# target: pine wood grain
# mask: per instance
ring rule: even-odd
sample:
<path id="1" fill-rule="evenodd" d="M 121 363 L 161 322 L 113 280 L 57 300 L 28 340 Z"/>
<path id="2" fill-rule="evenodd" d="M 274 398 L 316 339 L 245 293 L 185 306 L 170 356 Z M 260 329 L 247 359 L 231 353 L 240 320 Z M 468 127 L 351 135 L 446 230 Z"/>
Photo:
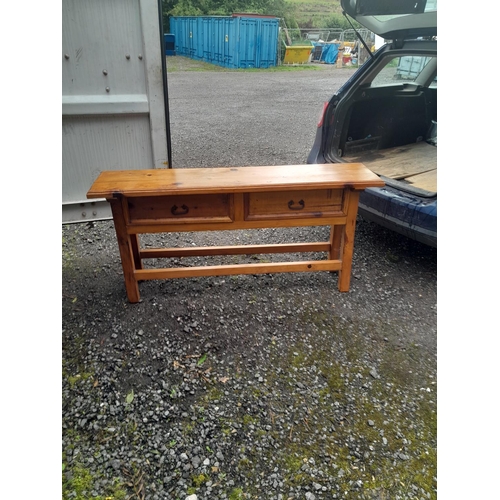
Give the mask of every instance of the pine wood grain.
<path id="1" fill-rule="evenodd" d="M 98 177 L 87 194 L 87 198 L 92 199 L 104 198 L 109 199 L 126 193 L 127 197 L 144 196 L 157 196 L 186 194 L 239 193 L 246 192 L 294 190 L 299 186 L 304 190 L 323 188 L 349 187 L 362 190 L 368 187 L 385 185 L 376 175 L 360 163 L 350 163 L 348 164 L 292 165 L 278 166 L 175 169 L 129 170 L 103 171 Z"/>
<path id="2" fill-rule="evenodd" d="M 339 271 L 338 289 L 343 292 L 349 291 L 356 218 L 360 191 L 368 187 L 383 186 L 385 182 L 360 163 L 331 165 L 305 165 L 258 167 L 194 169 L 105 171 L 101 173 L 88 192 L 88 198 L 106 198 L 111 205 L 123 270 L 128 300 L 134 304 L 140 300 L 138 282 L 142 280 L 206 276 L 284 272 Z M 322 242 L 261 245 L 216 246 L 210 247 L 141 249 L 138 235 L 144 233 L 247 229 L 328 225 L 332 226 L 330 241 Z M 328 260 L 244 264 L 213 266 L 144 269 L 142 259 L 223 255 L 291 253 L 326 252 Z"/>
<path id="3" fill-rule="evenodd" d="M 216 276 L 246 274 L 263 274 L 285 272 L 337 271 L 342 268 L 342 262 L 339 260 L 322 260 L 320 261 L 309 261 L 270 263 L 242 264 L 210 266 L 200 266 L 187 268 L 155 269 L 145 269 L 135 271 L 135 277 L 139 280 L 151 280 L 173 278 L 200 277 L 201 276 Z"/>

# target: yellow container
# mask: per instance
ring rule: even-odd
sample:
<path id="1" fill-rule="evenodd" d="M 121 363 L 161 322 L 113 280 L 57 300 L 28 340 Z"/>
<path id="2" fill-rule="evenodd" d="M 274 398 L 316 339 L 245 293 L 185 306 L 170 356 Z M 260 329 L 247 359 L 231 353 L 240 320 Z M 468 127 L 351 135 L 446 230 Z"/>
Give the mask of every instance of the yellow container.
<path id="1" fill-rule="evenodd" d="M 308 62 L 313 48 L 312 46 L 286 46 L 285 56 L 283 62 L 285 64 L 303 64 Z"/>

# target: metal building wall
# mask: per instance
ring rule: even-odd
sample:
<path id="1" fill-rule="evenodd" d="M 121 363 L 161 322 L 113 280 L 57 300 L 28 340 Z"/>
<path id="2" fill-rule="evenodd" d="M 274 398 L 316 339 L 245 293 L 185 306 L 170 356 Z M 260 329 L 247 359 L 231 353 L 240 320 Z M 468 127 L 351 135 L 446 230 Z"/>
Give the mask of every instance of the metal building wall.
<path id="1" fill-rule="evenodd" d="M 234 69 L 245 68 L 268 68 L 277 64 L 277 57 L 279 22 L 278 18 L 226 17 L 212 17 L 202 16 L 198 17 L 170 17 L 170 29 L 175 36 L 176 54 Z"/>
<path id="2" fill-rule="evenodd" d="M 108 203 L 104 201 L 88 202 L 86 194 L 92 183 L 102 170 L 164 168 L 168 167 L 167 118 L 165 107 L 160 29 L 157 0 L 62 0 L 62 223 L 109 218 L 111 214 Z"/>

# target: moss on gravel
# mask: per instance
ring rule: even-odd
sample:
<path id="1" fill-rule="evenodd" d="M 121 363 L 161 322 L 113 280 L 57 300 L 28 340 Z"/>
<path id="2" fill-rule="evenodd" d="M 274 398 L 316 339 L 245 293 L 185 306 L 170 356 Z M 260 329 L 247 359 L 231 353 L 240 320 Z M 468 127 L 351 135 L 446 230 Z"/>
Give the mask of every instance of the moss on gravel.
<path id="1" fill-rule="evenodd" d="M 289 368 L 305 374 L 304 386 L 308 383 L 312 365 L 325 381 L 324 387 L 318 392 L 309 417 L 290 427 L 289 439 L 281 440 L 276 448 L 287 486 L 322 484 L 320 479 L 309 474 L 307 465 L 312 457 L 314 463 L 321 463 L 328 476 L 337 478 L 339 492 L 345 492 L 346 498 L 359 498 L 352 491 L 352 485 L 358 483 L 360 492 L 375 492 L 388 498 L 412 490 L 430 494 L 430 498 L 436 498 L 437 453 L 436 448 L 437 431 L 436 388 L 434 384 L 430 390 L 418 360 L 422 358 L 416 345 L 407 350 L 377 348 L 373 362 L 378 365 L 376 378 L 371 376 L 366 354 L 370 352 L 370 341 L 361 334 L 367 327 L 382 332 L 382 336 L 391 335 L 388 325 L 346 324 L 337 318 L 306 311 L 315 334 L 305 341 L 291 346 L 286 354 L 282 352 L 272 362 L 279 365 L 286 380 L 288 374 L 290 384 L 296 383 L 297 377 Z M 330 354 L 326 347 L 333 344 L 341 345 L 342 361 Z M 307 405 L 308 397 L 297 396 L 294 406 Z M 350 449 L 350 442 L 356 442 L 358 450 Z M 404 399 L 403 394 L 413 394 L 412 399 Z M 334 408 L 343 408 L 336 414 Z"/>
<path id="2" fill-rule="evenodd" d="M 94 495 L 93 490 L 96 482 L 99 478 L 87 468 L 80 464 L 76 464 L 70 469 L 64 461 L 63 462 L 62 496 L 63 500 L 87 500 L 91 498 L 94 500 L 123 500 L 129 497 L 126 487 L 119 478 L 115 478 L 106 488 L 107 491 L 105 495 Z"/>
<path id="3" fill-rule="evenodd" d="M 119 498 L 124 479 L 109 482 L 117 471 L 109 463 L 114 459 L 139 461 L 151 480 L 146 486 L 151 495 L 154 484 L 161 484 L 161 491 L 183 500 L 185 491 L 206 499 L 207 482 L 212 481 L 214 496 L 224 494 L 229 498 L 262 500 L 263 486 L 269 495 L 312 491 L 325 485 L 327 491 L 318 490 L 317 498 L 367 499 L 372 498 L 436 498 L 436 406 L 435 363 L 421 345 L 400 340 L 403 324 L 338 312 L 338 305 L 312 296 L 304 299 L 300 281 L 282 295 L 271 279 L 259 278 L 262 294 L 255 294 L 256 284 L 245 288 L 244 279 L 227 285 L 242 300 L 223 302 L 213 281 L 204 291 L 203 301 L 191 293 L 197 281 L 168 284 L 172 289 L 163 297 L 147 298 L 133 309 L 126 304 L 116 309 L 116 296 L 95 306 L 91 296 L 75 302 L 68 296 L 62 301 L 68 330 L 63 333 L 63 388 L 68 411 L 64 417 L 63 478 L 65 495 L 80 494 L 95 487 L 97 498 Z M 66 278 L 77 265 L 88 280 L 96 263 L 76 260 L 69 237 L 63 242 Z M 185 471 L 195 453 L 200 457 L 200 468 Z M 126 406 L 126 395 L 132 386 L 136 397 Z M 112 451 L 98 464 L 97 452 Z M 183 463 L 179 456 L 186 451 L 190 459 Z M 210 457 L 210 466 L 203 466 L 204 457 Z M 201 354 L 208 353 L 202 364 L 198 364 Z M 279 486 L 272 486 L 274 472 Z M 214 467 L 221 451 L 224 458 Z M 112 405 L 117 414 L 105 410 Z M 158 303 L 164 312 L 155 311 Z M 155 317 L 150 322 L 145 312 Z"/>

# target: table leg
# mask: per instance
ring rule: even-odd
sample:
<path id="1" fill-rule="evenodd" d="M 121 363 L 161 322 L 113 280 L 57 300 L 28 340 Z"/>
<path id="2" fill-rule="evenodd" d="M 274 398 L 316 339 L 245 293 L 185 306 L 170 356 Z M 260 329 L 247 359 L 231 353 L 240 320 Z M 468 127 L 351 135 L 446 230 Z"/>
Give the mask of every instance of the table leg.
<path id="1" fill-rule="evenodd" d="M 135 269 L 141 269 L 143 268 L 142 263 L 142 261 L 140 257 L 140 247 L 139 236 L 136 234 L 131 234 L 130 236 L 130 240 L 132 248 L 133 255 L 135 267 Z"/>
<path id="2" fill-rule="evenodd" d="M 347 209 L 347 218 L 343 238 L 343 243 L 341 251 L 342 269 L 339 271 L 338 286 L 339 291 L 344 292 L 349 291 L 352 268 L 352 262 L 354 243 L 355 229 L 359 198 L 360 192 L 352 190 L 348 192 Z"/>
<path id="3" fill-rule="evenodd" d="M 140 298 L 138 283 L 134 275 L 136 258 L 140 260 L 138 254 L 138 242 L 137 238 L 133 238 L 127 233 L 124 210 L 121 199 L 113 199 L 108 200 L 111 206 L 116 234 L 117 238 L 124 276 L 127 295 L 129 302 L 134 303 L 139 302 Z M 134 245 L 137 245 L 134 251 Z"/>
<path id="4" fill-rule="evenodd" d="M 335 225 L 331 227 L 330 236 L 330 245 L 329 260 L 336 260 L 340 259 L 340 254 L 342 246 L 342 240 L 344 232 L 344 225 Z"/>

